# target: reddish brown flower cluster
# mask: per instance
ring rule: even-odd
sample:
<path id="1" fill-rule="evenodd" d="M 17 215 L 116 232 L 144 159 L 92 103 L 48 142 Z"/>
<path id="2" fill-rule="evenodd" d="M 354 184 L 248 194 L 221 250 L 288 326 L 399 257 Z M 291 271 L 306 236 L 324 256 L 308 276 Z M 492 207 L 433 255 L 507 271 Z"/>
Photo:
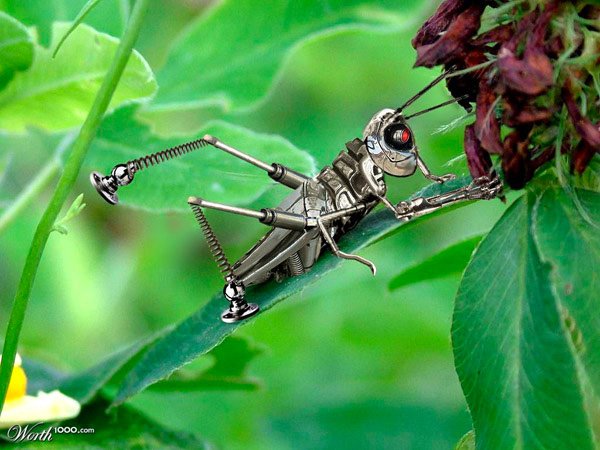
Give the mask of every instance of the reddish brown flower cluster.
<path id="1" fill-rule="evenodd" d="M 557 150 L 570 156 L 571 170 L 581 174 L 588 166 L 595 153 L 600 153 L 600 40 L 600 8 L 587 1 L 520 1 L 487 0 L 479 2 L 468 0 L 445 0 L 433 16 L 426 21 L 412 41 L 417 53 L 416 66 L 432 67 L 440 65 L 459 73 L 447 79 L 448 90 L 468 110 L 473 101 L 476 105 L 476 121 L 465 129 L 465 150 L 472 177 L 479 177 L 489 173 L 492 167 L 491 154 L 499 155 L 506 182 L 514 189 L 522 188 L 540 167 L 555 157 Z M 564 108 L 567 112 L 568 122 L 562 112 Z"/>

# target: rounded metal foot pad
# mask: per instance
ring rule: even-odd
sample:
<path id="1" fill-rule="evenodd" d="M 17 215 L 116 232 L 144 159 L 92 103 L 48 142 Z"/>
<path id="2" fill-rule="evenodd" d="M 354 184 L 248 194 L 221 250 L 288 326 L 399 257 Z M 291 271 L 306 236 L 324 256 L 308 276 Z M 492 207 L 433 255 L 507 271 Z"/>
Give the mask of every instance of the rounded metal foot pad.
<path id="1" fill-rule="evenodd" d="M 92 184 L 100 195 L 109 203 L 113 205 L 118 204 L 118 198 L 115 192 L 110 192 L 104 184 L 103 181 L 104 176 L 98 172 L 93 171 L 90 176 L 90 180 Z"/>
<path id="2" fill-rule="evenodd" d="M 245 308 L 233 311 L 229 308 L 224 311 L 221 316 L 221 320 L 226 323 L 233 323 L 244 320 L 253 316 L 258 313 L 260 309 L 257 304 L 250 303 L 246 304 Z"/>

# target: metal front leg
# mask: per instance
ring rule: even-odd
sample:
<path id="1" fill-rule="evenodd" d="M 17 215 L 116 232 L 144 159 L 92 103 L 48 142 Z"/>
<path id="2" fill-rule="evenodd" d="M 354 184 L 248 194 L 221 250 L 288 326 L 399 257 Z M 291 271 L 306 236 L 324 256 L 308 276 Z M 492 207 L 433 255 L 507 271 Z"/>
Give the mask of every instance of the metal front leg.
<path id="1" fill-rule="evenodd" d="M 451 174 L 447 174 L 440 176 L 435 175 L 431 173 L 431 172 L 424 161 L 417 152 L 416 157 L 417 165 L 425 177 L 430 180 L 439 183 L 443 183 L 455 179 L 457 175 Z"/>
<path id="2" fill-rule="evenodd" d="M 474 200 L 489 200 L 498 196 L 502 191 L 502 184 L 498 177 L 491 179 L 487 177 L 482 177 L 472 181 L 468 186 L 435 196 L 429 197 L 419 197 L 407 202 L 399 202 L 395 209 L 396 217 L 401 220 L 408 220 L 433 212 L 438 209 L 463 201 Z"/>

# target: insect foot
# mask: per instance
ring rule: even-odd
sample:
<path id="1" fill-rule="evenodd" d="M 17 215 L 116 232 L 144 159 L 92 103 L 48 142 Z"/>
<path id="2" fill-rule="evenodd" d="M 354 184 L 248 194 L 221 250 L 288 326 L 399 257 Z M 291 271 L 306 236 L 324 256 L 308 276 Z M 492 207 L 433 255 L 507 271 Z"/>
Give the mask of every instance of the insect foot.
<path id="1" fill-rule="evenodd" d="M 455 174 L 444 174 L 446 175 L 438 176 L 432 175 L 430 179 L 435 182 L 442 184 L 448 181 L 454 180 L 457 178 Z"/>
<path id="2" fill-rule="evenodd" d="M 468 187 L 468 198 L 475 200 L 479 199 L 486 200 L 491 200 L 501 195 L 503 191 L 502 181 L 496 176 L 491 178 L 487 176 L 484 176 L 474 179 Z"/>
<path id="3" fill-rule="evenodd" d="M 133 179 L 133 175 L 125 164 L 119 164 L 113 168 L 110 175 L 104 176 L 98 172 L 92 172 L 90 176 L 90 181 L 104 200 L 113 205 L 118 204 L 118 197 L 116 193 L 119 187 L 130 184 Z"/>
<path id="4" fill-rule="evenodd" d="M 258 305 L 254 304 L 250 304 L 245 301 L 245 290 L 243 284 L 236 281 L 230 281 L 225 286 L 223 292 L 230 304 L 229 308 L 224 311 L 221 316 L 222 321 L 226 323 L 234 323 L 248 318 L 255 315 L 260 309 Z"/>

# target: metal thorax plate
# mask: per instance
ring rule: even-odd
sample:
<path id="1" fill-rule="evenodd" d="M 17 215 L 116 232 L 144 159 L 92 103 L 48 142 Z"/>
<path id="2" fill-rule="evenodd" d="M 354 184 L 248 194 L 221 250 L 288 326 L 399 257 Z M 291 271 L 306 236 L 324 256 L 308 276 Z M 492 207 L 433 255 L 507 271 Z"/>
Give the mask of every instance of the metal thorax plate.
<path id="1" fill-rule="evenodd" d="M 376 114 L 367 125 L 363 134 L 363 138 L 368 151 L 374 163 L 386 173 L 393 176 L 404 177 L 414 174 L 417 167 L 417 160 L 416 147 L 412 131 L 404 119 L 401 112 L 390 109 L 384 109 Z"/>

